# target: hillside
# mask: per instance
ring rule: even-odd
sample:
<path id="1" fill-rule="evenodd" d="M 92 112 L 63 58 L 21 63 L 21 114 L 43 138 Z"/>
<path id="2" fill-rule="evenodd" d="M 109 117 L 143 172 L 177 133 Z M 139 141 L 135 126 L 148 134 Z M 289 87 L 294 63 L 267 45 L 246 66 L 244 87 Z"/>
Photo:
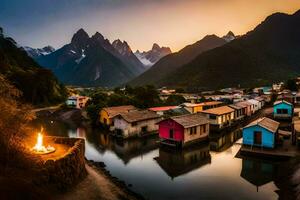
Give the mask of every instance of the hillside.
<path id="1" fill-rule="evenodd" d="M 25 51 L 18 47 L 16 43 L 12 38 L 6 37 L 2 34 L 2 30 L 0 27 L 0 74 L 12 83 L 23 93 L 22 100 L 29 103 L 38 104 L 50 104 L 60 102 L 64 100 L 65 96 L 65 89 L 58 81 L 54 76 L 50 70 L 44 69 L 39 66 L 33 59 L 29 57 Z"/>
<path id="2" fill-rule="evenodd" d="M 205 51 L 224 45 L 226 42 L 224 39 L 220 38 L 215 35 L 208 35 L 201 40 L 191 45 L 187 46 L 178 52 L 170 54 L 166 56 L 161 59 L 154 65 L 148 70 L 129 83 L 135 85 L 151 84 L 156 85 L 162 81 L 166 75 L 171 73 L 176 70 L 183 65 L 191 61 L 198 55 Z"/>
<path id="3" fill-rule="evenodd" d="M 193 90 L 202 90 L 222 88 L 234 86 L 250 87 L 267 84 L 289 78 L 300 74 L 300 10 L 293 15 L 289 15 L 281 13 L 277 13 L 270 16 L 252 31 L 243 36 L 238 38 L 227 44 L 203 53 L 198 56 L 192 61 L 184 65 L 177 67 L 177 70 L 169 71 L 160 74 L 159 77 L 152 75 L 152 80 L 142 77 L 137 78 L 135 83 L 151 84 L 154 83 L 158 86 L 183 87 Z"/>

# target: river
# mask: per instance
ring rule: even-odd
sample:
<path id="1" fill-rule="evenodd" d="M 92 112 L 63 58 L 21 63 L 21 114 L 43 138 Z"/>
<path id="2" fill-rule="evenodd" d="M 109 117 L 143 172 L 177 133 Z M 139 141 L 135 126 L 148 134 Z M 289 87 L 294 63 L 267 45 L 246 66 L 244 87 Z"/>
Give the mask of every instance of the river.
<path id="1" fill-rule="evenodd" d="M 175 151 L 159 147 L 157 140 L 157 136 L 140 139 L 134 139 L 123 141 L 114 139 L 105 133 L 93 130 L 91 128 L 71 126 L 57 121 L 39 120 L 35 123 L 39 126 L 43 125 L 47 134 L 52 135 L 74 137 L 81 137 L 86 139 L 86 156 L 88 160 L 100 161 L 104 162 L 112 175 L 126 182 L 134 191 L 143 195 L 146 199 L 159 200 L 166 200 L 170 199 L 174 200 L 219 199 L 255 199 L 257 200 L 278 199 L 281 193 L 279 188 L 283 179 L 279 172 L 285 162 L 274 162 L 250 158 L 238 158 L 236 155 L 239 151 L 241 139 L 241 132 L 237 131 L 211 137 L 210 142 L 205 144 L 197 145 L 181 151 Z"/>

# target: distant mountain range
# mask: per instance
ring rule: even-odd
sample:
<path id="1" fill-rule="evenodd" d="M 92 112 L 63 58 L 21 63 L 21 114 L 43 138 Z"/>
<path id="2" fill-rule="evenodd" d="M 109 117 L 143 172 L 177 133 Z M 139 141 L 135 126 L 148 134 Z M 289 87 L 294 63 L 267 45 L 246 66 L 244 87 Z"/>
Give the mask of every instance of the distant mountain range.
<path id="1" fill-rule="evenodd" d="M 34 58 L 38 58 L 40 56 L 44 56 L 49 54 L 55 51 L 55 49 L 51 46 L 46 46 L 42 48 L 33 48 L 26 46 L 22 47 L 27 53 L 30 57 Z"/>
<path id="2" fill-rule="evenodd" d="M 223 45 L 227 43 L 226 40 L 215 35 L 209 35 L 193 44 L 187 46 L 175 53 L 170 54 L 164 57 L 155 64 L 147 71 L 131 81 L 130 84 L 134 85 L 138 85 L 151 84 L 156 85 L 163 80 L 166 75 L 171 73 L 175 71 L 183 65 L 187 64 L 195 58 L 200 54 L 206 51 Z"/>
<path id="3" fill-rule="evenodd" d="M 3 76 L 21 91 L 23 95 L 22 96 L 21 101 L 34 104 L 51 104 L 61 102 L 65 99 L 66 95 L 66 91 L 63 85 L 59 83 L 51 71 L 43 68 L 38 65 L 32 58 L 28 56 L 24 49 L 19 47 L 19 46 L 12 38 L 4 36 L 2 29 L 0 27 L 0 75 Z"/>
<path id="4" fill-rule="evenodd" d="M 153 44 L 152 49 L 148 51 L 139 52 L 141 51 L 137 50 L 135 53 L 136 56 L 145 66 L 150 67 L 160 60 L 163 57 L 167 55 L 172 53 L 171 49 L 168 47 L 160 47 L 157 43 Z"/>
<path id="5" fill-rule="evenodd" d="M 177 53 L 166 56 L 157 63 L 150 69 L 129 83 L 135 85 L 153 84 L 157 86 L 182 87 L 192 90 L 208 90 L 235 86 L 248 87 L 252 87 L 260 85 L 270 84 L 274 82 L 285 80 L 300 74 L 300 10 L 292 15 L 280 13 L 276 13 L 268 17 L 252 31 L 229 42 L 228 37 L 222 39 L 215 36 L 210 36 L 203 39 L 217 42 L 209 48 L 203 48 L 204 52 L 191 53 L 187 53 L 183 56 L 183 50 Z M 196 50 L 190 51 L 195 52 Z"/>
<path id="6" fill-rule="evenodd" d="M 118 40 L 113 41 L 112 43 L 97 32 L 91 38 L 82 28 L 74 34 L 70 43 L 55 51 L 47 55 L 37 57 L 36 60 L 39 64 L 53 71 L 61 81 L 67 84 L 91 86 L 97 86 L 110 87 L 117 86 L 128 81 L 137 76 L 146 70 L 146 68 L 133 53 L 127 42 Z"/>

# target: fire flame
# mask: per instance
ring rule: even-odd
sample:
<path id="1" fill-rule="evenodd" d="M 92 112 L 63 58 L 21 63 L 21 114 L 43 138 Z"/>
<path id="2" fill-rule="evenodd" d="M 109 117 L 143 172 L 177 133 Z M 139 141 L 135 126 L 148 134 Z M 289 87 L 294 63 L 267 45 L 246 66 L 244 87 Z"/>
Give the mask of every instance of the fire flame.
<path id="1" fill-rule="evenodd" d="M 43 144 L 43 136 L 42 131 L 43 133 L 43 127 L 42 127 L 40 132 L 38 134 L 37 138 L 37 142 L 33 148 L 31 149 L 34 151 L 38 153 L 47 153 L 55 151 L 55 148 L 51 146 L 49 146 L 46 148 Z"/>

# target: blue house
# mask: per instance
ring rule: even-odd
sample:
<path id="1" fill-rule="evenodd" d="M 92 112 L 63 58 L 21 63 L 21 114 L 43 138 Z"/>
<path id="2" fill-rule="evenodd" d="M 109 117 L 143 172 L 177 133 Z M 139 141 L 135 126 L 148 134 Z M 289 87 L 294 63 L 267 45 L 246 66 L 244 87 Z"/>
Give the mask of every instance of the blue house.
<path id="1" fill-rule="evenodd" d="M 274 148 L 276 143 L 277 133 L 279 126 L 280 123 L 273 120 L 269 118 L 264 117 L 257 120 L 249 124 L 245 127 L 243 129 L 243 145 L 247 145 L 259 147 Z"/>
<path id="2" fill-rule="evenodd" d="M 281 119 L 288 119 L 292 118 L 293 114 L 293 105 L 290 103 L 284 100 L 282 100 L 274 102 L 273 109 L 274 118 Z"/>

